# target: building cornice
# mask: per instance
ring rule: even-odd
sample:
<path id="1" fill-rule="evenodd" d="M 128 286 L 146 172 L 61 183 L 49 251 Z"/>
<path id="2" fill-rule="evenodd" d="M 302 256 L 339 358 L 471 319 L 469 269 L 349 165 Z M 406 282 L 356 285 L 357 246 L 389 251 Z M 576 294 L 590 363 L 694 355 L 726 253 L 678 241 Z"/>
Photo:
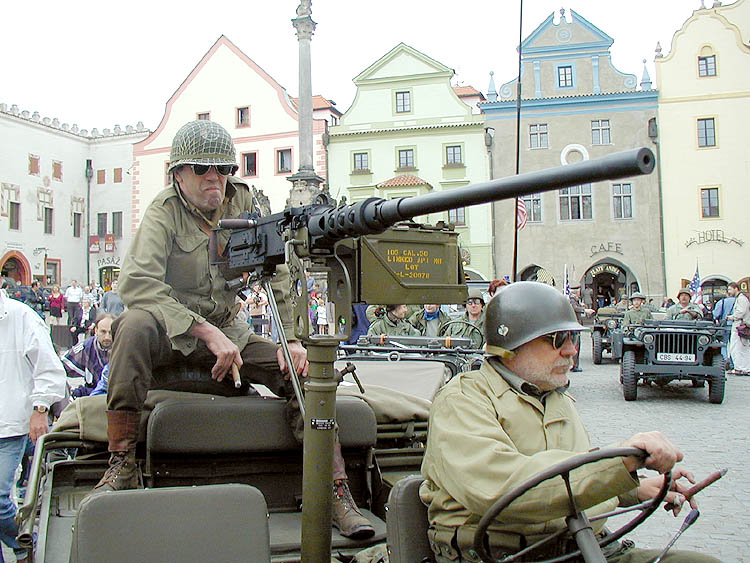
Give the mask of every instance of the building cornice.
<path id="1" fill-rule="evenodd" d="M 376 125 L 370 128 L 355 130 L 337 131 L 335 126 L 329 129 L 329 138 L 357 135 L 363 135 L 376 133 L 397 132 L 404 132 L 452 128 L 466 128 L 475 127 L 479 129 L 483 129 L 485 125 L 484 120 L 468 122 L 456 123 L 426 124 L 405 126 L 401 127 L 389 127 L 380 125 Z"/>
<path id="2" fill-rule="evenodd" d="M 528 109 L 550 109 L 576 105 L 586 105 L 591 106 L 598 105 L 629 104 L 636 101 L 657 103 L 658 95 L 658 90 L 647 90 L 631 91 L 601 94 L 587 94 L 572 96 L 536 98 L 522 98 L 521 107 Z M 516 103 L 514 99 L 493 102 L 487 102 L 478 104 L 481 110 L 486 113 L 496 112 L 500 113 L 516 111 Z"/>

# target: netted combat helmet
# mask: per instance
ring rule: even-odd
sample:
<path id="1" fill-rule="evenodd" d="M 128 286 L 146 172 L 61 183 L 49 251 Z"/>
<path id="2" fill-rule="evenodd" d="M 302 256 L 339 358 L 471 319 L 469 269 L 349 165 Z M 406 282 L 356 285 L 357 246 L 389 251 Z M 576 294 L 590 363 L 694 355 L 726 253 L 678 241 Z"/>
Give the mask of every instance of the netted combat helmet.
<path id="1" fill-rule="evenodd" d="M 190 164 L 223 165 L 234 165 L 234 172 L 239 167 L 236 163 L 236 154 L 232 139 L 228 132 L 220 124 L 207 120 L 196 120 L 183 125 L 174 136 L 171 152 L 168 173 L 181 165 Z"/>
<path id="2" fill-rule="evenodd" d="M 581 331 L 585 329 L 578 322 L 568 298 L 549 285 L 537 282 L 518 282 L 506 286 L 491 299 L 485 310 L 485 336 L 488 354 L 508 357 L 509 352 L 545 334 L 566 330 Z"/>

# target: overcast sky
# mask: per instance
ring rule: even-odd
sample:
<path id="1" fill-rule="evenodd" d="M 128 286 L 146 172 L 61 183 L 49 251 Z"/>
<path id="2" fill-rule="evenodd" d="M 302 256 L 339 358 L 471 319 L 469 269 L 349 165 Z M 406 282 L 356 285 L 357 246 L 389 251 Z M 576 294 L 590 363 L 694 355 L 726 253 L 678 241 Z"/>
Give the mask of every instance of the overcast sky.
<path id="1" fill-rule="evenodd" d="M 291 22 L 299 0 L 202 0 L 160 1 L 130 0 L 123 2 L 41 0 L 3 11 L 3 31 L 0 35 L 0 101 L 84 128 L 123 126 L 142 121 L 147 128 L 156 129 L 168 99 L 222 33 L 296 97 L 297 93 L 298 45 Z M 402 41 L 457 71 L 454 82 L 473 86 L 486 93 L 490 71 L 494 71 L 497 87 L 517 75 L 519 0 L 472 1 L 424 0 L 314 0 L 312 8 L 317 27 L 312 43 L 313 92 L 333 99 L 343 113 L 355 97 L 354 77 Z M 644 57 L 654 80 L 654 48 L 658 40 L 668 54 L 673 35 L 700 4 L 700 0 L 524 0 L 523 35 L 528 35 L 551 13 L 563 8 L 573 9 L 613 38 L 613 62 L 619 70 L 641 76 Z"/>

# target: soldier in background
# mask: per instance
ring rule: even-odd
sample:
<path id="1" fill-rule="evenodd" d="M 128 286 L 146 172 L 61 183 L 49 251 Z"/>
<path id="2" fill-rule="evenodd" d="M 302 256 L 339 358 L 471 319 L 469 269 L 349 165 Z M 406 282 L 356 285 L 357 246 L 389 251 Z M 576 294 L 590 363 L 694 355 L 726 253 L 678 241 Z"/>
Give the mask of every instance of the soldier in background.
<path id="1" fill-rule="evenodd" d="M 438 335 L 441 326 L 450 320 L 450 317 L 440 309 L 439 305 L 435 304 L 424 304 L 423 309 L 415 313 L 409 317 L 408 321 L 419 331 L 420 335 L 433 337 Z"/>
<path id="2" fill-rule="evenodd" d="M 585 307 L 580 298 L 580 286 L 571 287 L 571 292 L 568 297 L 572 307 L 578 320 L 579 324 L 583 325 L 583 319 L 595 313 L 593 309 Z M 580 347 L 580 341 L 576 347 L 577 350 L 575 355 L 571 372 L 581 372 L 582 370 L 579 365 Z"/>
<path id="3" fill-rule="evenodd" d="M 653 318 L 651 311 L 648 307 L 644 307 L 645 297 L 642 293 L 636 292 L 631 295 L 632 308 L 626 311 L 623 318 L 623 327 L 633 324 L 642 324 L 644 320 L 651 319 Z"/>
<path id="4" fill-rule="evenodd" d="M 419 331 L 411 324 L 406 319 L 408 308 L 406 304 L 399 304 L 395 305 L 387 305 L 384 315 L 373 322 L 370 326 L 367 333 L 369 335 L 408 336 L 420 336 Z"/>
<path id="5" fill-rule="evenodd" d="M 472 288 L 469 292 L 466 304 L 466 310 L 463 317 L 450 321 L 445 325 L 444 335 L 454 337 L 470 339 L 474 348 L 479 349 L 484 346 L 484 301 L 480 289 Z"/>
<path id="6" fill-rule="evenodd" d="M 692 294 L 688 288 L 683 288 L 678 291 L 677 297 L 679 302 L 668 308 L 666 318 L 669 320 L 700 320 L 703 316 L 703 312 L 700 306 L 692 302 L 691 304 Z"/>

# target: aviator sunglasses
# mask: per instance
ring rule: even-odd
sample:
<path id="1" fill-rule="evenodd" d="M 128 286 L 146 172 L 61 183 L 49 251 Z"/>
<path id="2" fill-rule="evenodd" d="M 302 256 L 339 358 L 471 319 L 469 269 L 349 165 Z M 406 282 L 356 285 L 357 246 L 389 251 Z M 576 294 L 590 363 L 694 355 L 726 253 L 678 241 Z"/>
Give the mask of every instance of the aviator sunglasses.
<path id="1" fill-rule="evenodd" d="M 549 340 L 555 350 L 561 349 L 569 338 L 574 347 L 578 347 L 580 340 L 580 331 L 569 331 L 560 331 L 544 335 L 542 337 Z"/>
<path id="2" fill-rule="evenodd" d="M 201 164 L 191 164 L 194 173 L 199 176 L 203 176 L 208 172 L 211 167 L 214 167 L 218 174 L 223 175 L 232 175 L 236 169 L 236 165 L 232 164 L 215 165 Z"/>

